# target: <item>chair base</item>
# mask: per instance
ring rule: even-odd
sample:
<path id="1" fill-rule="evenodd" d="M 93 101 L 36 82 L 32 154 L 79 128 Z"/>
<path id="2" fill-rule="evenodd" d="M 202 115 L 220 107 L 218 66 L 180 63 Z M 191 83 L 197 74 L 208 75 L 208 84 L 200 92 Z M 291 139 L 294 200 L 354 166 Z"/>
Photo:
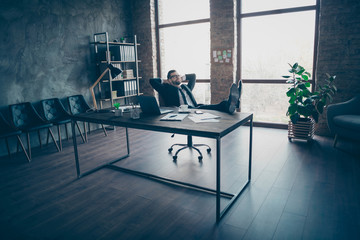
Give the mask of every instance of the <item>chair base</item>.
<path id="1" fill-rule="evenodd" d="M 177 150 L 174 156 L 173 155 L 173 160 L 176 161 L 177 159 L 178 153 L 183 150 L 189 148 L 189 149 L 193 149 L 197 151 L 199 155 L 198 158 L 200 163 L 201 161 L 202 163 L 203 156 L 201 152 L 197 147 L 199 147 L 203 146 L 207 147 L 207 152 L 210 153 L 211 151 L 211 149 L 209 145 L 205 144 L 193 144 L 192 140 L 192 136 L 188 135 L 187 138 L 187 144 L 178 144 L 178 143 L 171 145 L 172 146 L 168 149 L 169 153 L 171 153 L 173 149 L 174 146 L 181 146 L 181 148 Z"/>

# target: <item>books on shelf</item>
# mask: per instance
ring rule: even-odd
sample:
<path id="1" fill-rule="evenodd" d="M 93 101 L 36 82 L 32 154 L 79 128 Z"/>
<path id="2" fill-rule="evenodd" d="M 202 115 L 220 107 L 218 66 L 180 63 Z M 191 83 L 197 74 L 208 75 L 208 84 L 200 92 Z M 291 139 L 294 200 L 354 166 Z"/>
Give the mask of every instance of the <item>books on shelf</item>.
<path id="1" fill-rule="evenodd" d="M 109 48 L 111 59 L 109 60 L 114 61 L 135 61 L 135 46 L 133 45 L 120 45 L 118 46 L 110 46 Z M 102 46 L 98 46 L 98 60 L 101 61 L 107 61 L 107 52 L 106 47 Z"/>
<path id="2" fill-rule="evenodd" d="M 134 78 L 133 70 L 131 69 L 127 69 L 129 70 L 123 70 L 123 72 L 122 75 L 123 73 L 123 78 Z"/>
<path id="3" fill-rule="evenodd" d="M 136 95 L 138 91 L 137 83 L 136 79 L 132 79 L 134 80 L 126 80 L 113 82 L 113 86 L 112 89 L 117 91 L 117 97 L 121 97 L 133 95 Z"/>

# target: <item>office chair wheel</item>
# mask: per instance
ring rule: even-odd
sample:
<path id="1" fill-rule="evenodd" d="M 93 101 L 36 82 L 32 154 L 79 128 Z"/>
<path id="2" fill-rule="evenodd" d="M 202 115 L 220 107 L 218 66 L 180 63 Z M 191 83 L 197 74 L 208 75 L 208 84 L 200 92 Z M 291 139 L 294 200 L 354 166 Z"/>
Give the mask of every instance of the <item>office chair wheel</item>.
<path id="1" fill-rule="evenodd" d="M 169 148 L 168 151 L 170 154 L 172 152 L 173 148 Z"/>
<path id="2" fill-rule="evenodd" d="M 204 157 L 200 156 L 198 157 L 199 161 L 200 162 L 201 162 L 203 158 Z"/>
<path id="3" fill-rule="evenodd" d="M 173 156 L 173 161 L 176 161 L 177 160 L 177 156 L 175 156 L 177 155 Z"/>
<path id="4" fill-rule="evenodd" d="M 207 153 L 210 153 L 211 152 L 211 148 L 208 148 L 207 151 Z"/>

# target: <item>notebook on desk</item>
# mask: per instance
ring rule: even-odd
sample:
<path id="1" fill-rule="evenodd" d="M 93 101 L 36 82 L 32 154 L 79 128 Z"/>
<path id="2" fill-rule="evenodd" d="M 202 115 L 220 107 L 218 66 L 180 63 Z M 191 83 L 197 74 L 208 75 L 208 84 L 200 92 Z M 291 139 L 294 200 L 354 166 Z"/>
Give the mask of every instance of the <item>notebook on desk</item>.
<path id="1" fill-rule="evenodd" d="M 157 102 L 155 97 L 151 96 L 144 96 L 142 95 L 137 97 L 139 103 L 142 111 L 142 113 L 152 115 L 159 115 L 167 113 L 173 112 L 173 110 L 160 108 Z"/>

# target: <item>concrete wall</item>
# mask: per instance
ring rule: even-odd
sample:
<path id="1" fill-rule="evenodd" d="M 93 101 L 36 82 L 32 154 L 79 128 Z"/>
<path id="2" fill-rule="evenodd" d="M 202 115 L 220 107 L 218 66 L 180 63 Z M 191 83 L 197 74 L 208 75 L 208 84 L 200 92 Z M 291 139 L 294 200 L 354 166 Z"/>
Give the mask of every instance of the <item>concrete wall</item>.
<path id="1" fill-rule="evenodd" d="M 110 40 L 133 34 L 132 27 L 131 2 L 126 0 L 46 0 L 42 1 L 36 0 L 19 1 L 7 0 L 2 0 L 0 10 L 0 107 L 2 112 L 7 112 L 7 105 L 25 101 L 36 102 L 42 99 L 54 97 L 63 98 L 70 95 L 83 94 L 91 105 L 88 87 L 97 79 L 98 74 L 93 55 L 93 46 L 89 44 L 92 39 L 94 33 L 109 31 Z M 5 144 L 0 143 L 0 154 L 6 152 Z"/>

